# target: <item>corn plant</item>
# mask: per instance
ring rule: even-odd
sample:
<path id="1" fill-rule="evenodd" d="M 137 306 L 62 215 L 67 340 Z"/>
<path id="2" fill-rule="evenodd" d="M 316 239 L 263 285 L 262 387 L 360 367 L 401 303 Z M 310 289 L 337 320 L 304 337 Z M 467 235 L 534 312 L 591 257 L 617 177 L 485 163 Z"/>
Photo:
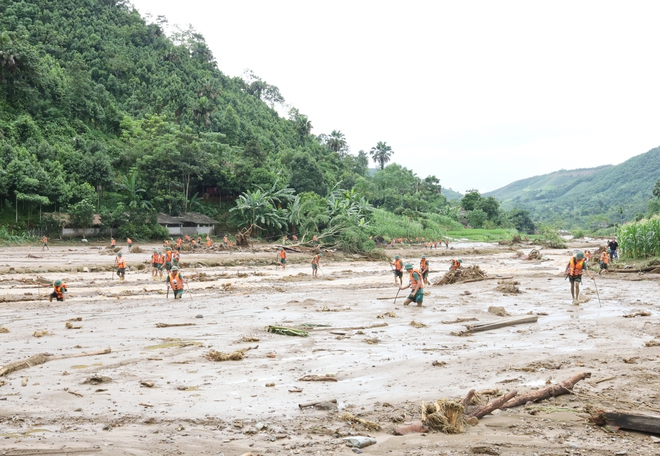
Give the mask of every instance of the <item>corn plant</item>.
<path id="1" fill-rule="evenodd" d="M 622 226 L 619 231 L 618 240 L 622 255 L 629 258 L 644 258 L 652 256 L 660 256 L 660 217 L 655 216 L 650 219 L 646 219 L 636 222 L 630 222 Z"/>

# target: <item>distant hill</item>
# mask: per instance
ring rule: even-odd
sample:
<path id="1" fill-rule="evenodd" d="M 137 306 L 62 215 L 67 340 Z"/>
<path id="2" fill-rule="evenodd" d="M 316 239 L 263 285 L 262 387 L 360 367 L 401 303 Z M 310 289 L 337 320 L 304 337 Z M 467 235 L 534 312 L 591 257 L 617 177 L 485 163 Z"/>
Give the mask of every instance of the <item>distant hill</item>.
<path id="1" fill-rule="evenodd" d="M 444 187 L 443 187 L 441 191 L 448 201 L 454 201 L 462 199 L 464 195 L 451 189 Z"/>
<path id="2" fill-rule="evenodd" d="M 648 201 L 651 197 L 653 185 L 660 177 L 660 146 L 615 166 L 610 165 L 587 169 L 563 170 L 517 181 L 482 196 L 492 196 L 500 201 L 504 210 L 516 207 L 529 210 L 535 220 L 556 224 L 560 227 L 586 226 L 594 228 L 614 223 L 621 223 L 631 219 L 638 213 L 645 212 Z"/>

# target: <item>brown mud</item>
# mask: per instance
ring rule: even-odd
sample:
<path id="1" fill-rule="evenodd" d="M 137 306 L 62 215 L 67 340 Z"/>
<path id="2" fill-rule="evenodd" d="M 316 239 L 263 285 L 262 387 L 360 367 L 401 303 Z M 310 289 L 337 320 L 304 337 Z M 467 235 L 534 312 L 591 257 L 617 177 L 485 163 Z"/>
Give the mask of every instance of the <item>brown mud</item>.
<path id="1" fill-rule="evenodd" d="M 536 455 L 660 454 L 660 445 L 647 434 L 618 431 L 590 424 L 587 413 L 594 408 L 660 415 L 660 276 L 656 274 L 609 274 L 596 277 L 597 288 L 586 276 L 580 305 L 572 305 L 569 283 L 562 276 L 571 250 L 549 250 L 537 246 L 500 246 L 494 243 L 452 243 L 453 250 L 413 248 L 386 250 L 417 266 L 423 253 L 430 261 L 430 283 L 436 283 L 447 272 L 451 258 L 461 256 L 464 267 L 479 266 L 489 277 L 512 277 L 510 283 L 494 280 L 428 287 L 423 307 L 403 306 L 407 292 L 397 290 L 387 261 L 366 261 L 363 257 L 324 252 L 318 278 L 311 278 L 311 254 L 289 252 L 286 270 L 275 269 L 276 249 L 261 245 L 255 251 L 181 252 L 184 277 L 191 278 L 182 300 L 168 298 L 163 278 L 152 279 L 148 260 L 154 245 L 141 245 L 145 253 L 124 253 L 129 268 L 124 281 L 119 283 L 104 246 L 51 246 L 50 252 L 39 247 L 0 247 L 0 367 L 45 352 L 54 358 L 111 348 L 111 353 L 74 359 L 54 359 L 0 378 L 0 449 L 2 454 L 198 455 L 348 455 L 353 453 L 342 439 L 348 436 L 372 436 L 378 442 L 361 450 L 372 455 L 470 455 L 470 454 Z M 423 403 L 461 399 L 472 389 L 487 401 L 513 390 L 521 394 L 556 383 L 580 372 L 591 372 L 591 379 L 579 382 L 571 394 L 498 412 L 464 427 L 464 433 L 446 434 L 439 432 L 393 436 L 392 429 L 420 422 Z M 538 314 L 538 321 L 457 337 L 467 324 L 494 323 L 501 319 Z M 70 289 L 65 302 L 48 302 L 50 289 L 36 284 L 62 279 Z M 269 325 L 306 330 L 308 337 L 295 337 L 265 331 Z M 522 259 L 535 247 L 548 261 L 525 261 Z M 213 353 L 242 354 L 221 362 L 213 361 Z M 504 318 L 488 311 L 501 306 L 507 315 Z M 570 245 L 571 248 L 597 248 L 597 243 Z M 337 381 L 303 381 L 306 378 L 331 378 Z M 318 406 L 299 407 L 300 404 L 318 403 Z"/>

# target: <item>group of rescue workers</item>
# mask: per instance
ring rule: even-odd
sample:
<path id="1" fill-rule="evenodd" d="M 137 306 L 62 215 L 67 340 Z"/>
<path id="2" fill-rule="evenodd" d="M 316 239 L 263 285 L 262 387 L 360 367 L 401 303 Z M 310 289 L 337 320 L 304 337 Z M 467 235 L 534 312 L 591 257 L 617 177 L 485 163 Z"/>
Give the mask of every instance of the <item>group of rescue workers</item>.
<path id="1" fill-rule="evenodd" d="M 166 282 L 168 289 L 172 289 L 174 293 L 174 298 L 182 298 L 185 282 L 179 268 L 181 246 L 184 242 L 193 244 L 193 247 L 201 244 L 201 235 L 196 240 L 187 235 L 183 238 L 179 237 L 174 248 L 169 246 L 169 240 L 165 240 L 163 244 L 164 250 L 154 249 L 151 257 L 152 277 L 163 277 L 163 269 L 167 272 Z M 424 285 L 430 285 L 428 280 L 429 270 L 429 262 L 426 256 L 422 254 L 418 268 L 414 268 L 411 262 L 405 264 L 399 255 L 394 255 L 394 261 L 390 263 L 394 276 L 394 283 L 402 290 L 410 288 L 411 291 L 403 305 L 407 306 L 414 301 L 420 308 L 423 302 L 424 292 Z M 592 251 L 577 251 L 570 259 L 564 273 L 565 278 L 569 279 L 571 286 L 571 293 L 574 305 L 579 305 L 580 287 L 584 271 L 595 282 L 595 277 L 589 270 L 589 263 L 593 261 L 594 255 Z M 617 252 L 618 244 L 615 237 L 609 241 L 607 249 L 601 249 L 599 257 L 599 269 L 598 274 L 607 273 L 610 262 L 618 257 Z M 67 290 L 66 284 L 61 280 L 57 280 L 52 283 L 42 286 L 53 286 L 53 291 L 50 295 L 50 300 L 64 301 L 64 294 Z M 125 279 L 126 263 L 121 252 L 118 252 L 115 259 L 116 273 L 121 281 Z M 317 277 L 323 253 L 317 253 L 311 258 L 312 277 Z M 278 250 L 277 266 L 286 269 L 286 249 L 282 247 Z M 460 271 L 462 266 L 462 259 L 451 259 L 450 270 Z M 403 270 L 409 273 L 409 280 L 407 285 L 403 285 Z M 231 242 L 226 234 L 223 239 L 223 245 L 232 246 Z M 48 249 L 48 238 L 44 235 L 42 249 Z M 133 244 L 131 239 L 127 238 L 127 247 L 130 252 Z M 111 238 L 111 248 L 116 248 L 116 240 Z M 211 246 L 213 242 L 207 235 L 207 246 Z M 293 239 L 297 240 L 294 234 Z"/>

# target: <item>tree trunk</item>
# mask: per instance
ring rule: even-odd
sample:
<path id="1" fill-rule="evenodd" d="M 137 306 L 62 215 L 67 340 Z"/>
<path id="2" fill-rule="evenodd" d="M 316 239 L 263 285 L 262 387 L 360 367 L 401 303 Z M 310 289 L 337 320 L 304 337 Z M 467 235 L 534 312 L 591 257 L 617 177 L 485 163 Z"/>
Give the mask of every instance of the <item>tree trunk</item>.
<path id="1" fill-rule="evenodd" d="M 485 405 L 474 410 L 470 413 L 465 416 L 469 417 L 471 416 L 479 419 L 486 415 L 490 414 L 495 410 L 500 408 L 509 401 L 517 395 L 517 391 L 513 391 L 504 395 Z"/>
<path id="2" fill-rule="evenodd" d="M 538 390 L 518 396 L 514 399 L 510 400 L 499 408 L 504 409 L 515 407 L 526 404 L 528 402 L 533 402 L 569 393 L 576 383 L 591 376 L 591 372 L 581 372 L 557 384 Z"/>

